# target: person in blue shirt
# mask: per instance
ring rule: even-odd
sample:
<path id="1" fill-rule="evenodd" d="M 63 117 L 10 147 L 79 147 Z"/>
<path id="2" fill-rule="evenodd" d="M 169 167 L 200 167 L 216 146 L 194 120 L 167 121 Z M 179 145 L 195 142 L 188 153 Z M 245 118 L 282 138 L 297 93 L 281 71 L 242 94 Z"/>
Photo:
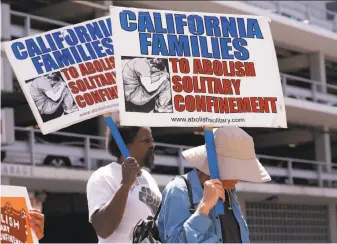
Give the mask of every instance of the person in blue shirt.
<path id="1" fill-rule="evenodd" d="M 207 153 L 205 145 L 189 149 L 183 152 L 183 157 L 195 168 L 184 176 L 191 185 L 193 204 L 196 211 L 190 211 L 190 203 L 186 184 L 183 179 L 177 177 L 168 184 L 163 192 L 161 210 L 158 217 L 158 229 L 162 243 L 249 243 L 249 233 L 247 224 L 243 217 L 238 199 L 236 195 L 235 185 L 240 181 L 257 182 L 266 182 L 271 180 L 270 176 L 261 164 L 256 157 L 253 139 L 244 131 L 237 127 L 225 127 L 213 130 L 217 155 L 220 179 L 210 179 L 207 157 Z M 214 207 L 220 198 L 224 203 L 224 214 L 220 215 L 216 214 Z"/>

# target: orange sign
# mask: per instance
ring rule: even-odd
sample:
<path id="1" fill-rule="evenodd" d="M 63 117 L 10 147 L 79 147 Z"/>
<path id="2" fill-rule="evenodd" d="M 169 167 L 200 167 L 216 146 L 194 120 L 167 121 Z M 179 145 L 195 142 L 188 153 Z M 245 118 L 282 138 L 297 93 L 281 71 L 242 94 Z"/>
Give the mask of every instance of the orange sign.
<path id="1" fill-rule="evenodd" d="M 29 222 L 29 214 L 28 210 L 31 209 L 31 204 L 26 187 L 16 186 L 1 185 L 1 190 L 0 205 L 1 209 L 0 228 L 0 243 L 39 243 L 39 242 L 35 233 L 30 227 Z"/>
<path id="2" fill-rule="evenodd" d="M 1 243 L 33 243 L 33 238 L 30 229 L 29 223 L 28 210 L 25 197 L 1 197 L 1 229 L 0 227 L 1 234 L 1 238 L 0 236 Z"/>

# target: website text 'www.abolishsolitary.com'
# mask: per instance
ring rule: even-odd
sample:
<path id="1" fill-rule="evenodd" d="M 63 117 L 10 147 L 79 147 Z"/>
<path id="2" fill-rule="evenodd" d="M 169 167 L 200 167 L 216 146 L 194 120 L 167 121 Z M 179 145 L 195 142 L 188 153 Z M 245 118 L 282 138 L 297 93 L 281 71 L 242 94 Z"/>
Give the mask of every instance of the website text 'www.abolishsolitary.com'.
<path id="1" fill-rule="evenodd" d="M 188 122 L 207 123 L 220 124 L 218 123 L 226 124 L 237 123 L 241 123 L 245 122 L 245 119 L 243 118 L 216 118 L 212 119 L 207 117 L 198 116 L 200 117 L 188 117 L 190 118 L 182 117 L 177 117 L 171 118 L 171 121 L 174 122 Z"/>

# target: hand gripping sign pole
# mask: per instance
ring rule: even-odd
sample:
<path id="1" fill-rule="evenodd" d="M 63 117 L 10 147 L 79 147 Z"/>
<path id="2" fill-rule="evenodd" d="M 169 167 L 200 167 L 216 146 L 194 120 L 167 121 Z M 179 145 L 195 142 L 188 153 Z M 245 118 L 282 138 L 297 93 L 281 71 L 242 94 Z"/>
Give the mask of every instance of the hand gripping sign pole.
<path id="1" fill-rule="evenodd" d="M 115 141 L 118 146 L 120 151 L 124 158 L 125 159 L 126 159 L 131 156 L 127 148 L 123 139 L 120 134 L 118 129 L 115 123 L 109 113 L 107 113 L 103 115 L 106 122 Z M 140 176 L 141 173 L 138 173 L 137 176 Z"/>
<path id="2" fill-rule="evenodd" d="M 210 178 L 213 179 L 220 179 L 218 165 L 216 150 L 213 132 L 213 128 L 211 127 L 204 127 L 204 135 L 207 153 L 208 162 L 210 174 Z M 217 214 L 224 214 L 224 207 L 223 203 L 221 199 L 219 199 L 215 207 L 215 210 Z"/>

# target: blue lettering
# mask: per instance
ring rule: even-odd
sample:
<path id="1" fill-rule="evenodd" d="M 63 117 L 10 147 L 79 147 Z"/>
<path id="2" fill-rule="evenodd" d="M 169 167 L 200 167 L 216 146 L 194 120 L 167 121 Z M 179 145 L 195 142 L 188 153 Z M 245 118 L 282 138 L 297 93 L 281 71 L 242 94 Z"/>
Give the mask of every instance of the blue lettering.
<path id="1" fill-rule="evenodd" d="M 209 54 L 208 47 L 207 38 L 203 36 L 200 36 L 199 38 L 200 44 L 200 48 L 202 57 L 208 58 L 212 58 L 212 54 L 210 52 Z"/>
<path id="2" fill-rule="evenodd" d="M 47 72 L 54 70 L 57 70 L 59 68 L 57 64 L 50 55 L 51 54 L 44 54 L 46 55 L 42 55 L 43 64 L 44 64 L 46 71 Z"/>
<path id="3" fill-rule="evenodd" d="M 42 52 L 45 53 L 47 53 L 51 51 L 51 49 L 46 47 L 46 46 L 41 36 L 37 36 L 39 37 L 36 37 L 36 39 L 40 47 Z"/>
<path id="4" fill-rule="evenodd" d="M 233 55 L 229 54 L 229 51 L 232 50 L 232 47 L 227 44 L 231 43 L 231 38 L 220 38 L 220 44 L 222 56 L 222 59 L 233 59 Z"/>
<path id="5" fill-rule="evenodd" d="M 213 16 L 205 16 L 204 19 L 205 19 L 205 23 L 206 33 L 208 36 L 212 36 L 219 37 L 221 36 L 221 33 L 219 25 L 219 19 L 217 17 Z"/>
<path id="6" fill-rule="evenodd" d="M 191 15 L 188 17 L 189 29 L 190 33 L 196 35 L 200 35 L 204 34 L 204 31 L 203 20 L 200 16 L 196 15 Z"/>
<path id="7" fill-rule="evenodd" d="M 91 60 L 91 57 L 87 55 L 87 54 L 84 49 L 83 46 L 79 45 L 78 46 L 78 50 L 80 54 L 81 58 L 82 56 L 83 61 L 87 61 Z"/>
<path id="8" fill-rule="evenodd" d="M 227 17 L 220 17 L 222 28 L 222 32 L 225 38 L 226 37 L 230 37 L 228 36 L 234 37 L 232 38 L 238 37 L 238 35 L 236 25 L 235 18 L 233 17 L 229 17 L 229 21 Z M 229 34 L 230 32 L 230 35 Z"/>
<path id="9" fill-rule="evenodd" d="M 104 37 L 102 32 L 97 22 L 92 22 L 94 23 L 88 23 L 86 26 L 89 32 L 92 39 L 93 40 L 102 39 Z"/>
<path id="10" fill-rule="evenodd" d="M 176 27 L 176 33 L 179 34 L 184 34 L 184 26 L 187 26 L 187 23 L 185 19 L 186 19 L 186 15 L 184 14 L 177 14 L 175 15 Z"/>
<path id="11" fill-rule="evenodd" d="M 248 17 L 247 22 L 247 37 L 250 38 L 254 38 L 256 35 L 256 38 L 260 39 L 264 39 L 264 38 L 262 34 L 261 30 L 258 23 L 257 19 L 249 19 Z"/>
<path id="12" fill-rule="evenodd" d="M 75 62 L 71 54 L 69 49 L 67 48 L 64 49 L 59 51 L 57 51 L 53 52 L 54 57 L 59 67 L 60 68 L 62 68 L 71 65 L 75 64 Z"/>
<path id="13" fill-rule="evenodd" d="M 190 36 L 191 45 L 192 53 L 193 57 L 200 57 L 200 52 L 198 38 L 197 36 Z"/>
<path id="14" fill-rule="evenodd" d="M 133 31 L 137 30 L 137 24 L 135 23 L 129 23 L 129 21 L 136 21 L 136 17 L 135 13 L 129 10 L 125 10 L 120 13 L 120 23 L 123 30 L 128 31 Z"/>
<path id="15" fill-rule="evenodd" d="M 162 23 L 161 14 L 159 13 L 153 13 L 154 16 L 155 30 L 156 33 L 167 33 L 167 29 L 165 28 L 163 28 Z"/>
<path id="16" fill-rule="evenodd" d="M 241 38 L 236 38 L 238 39 L 234 39 L 232 43 L 233 43 L 233 48 L 239 51 L 234 51 L 234 57 L 240 60 L 245 60 L 249 59 L 249 51 L 243 46 L 247 46 L 247 42 L 246 40 Z"/>
<path id="17" fill-rule="evenodd" d="M 99 20 L 99 22 L 98 22 L 105 37 L 109 37 L 112 36 L 112 27 L 111 18 L 107 18 L 106 20 L 106 24 L 103 20 Z"/>
<path id="18" fill-rule="evenodd" d="M 53 39 L 50 34 L 46 34 L 46 36 L 45 36 L 48 43 L 52 51 L 58 50 L 57 49 L 57 48 Z"/>
<path id="19" fill-rule="evenodd" d="M 156 55 L 169 56 L 169 55 L 166 44 L 165 39 L 163 34 L 153 34 L 152 49 L 152 55 Z"/>
<path id="20" fill-rule="evenodd" d="M 175 28 L 173 18 L 173 14 L 166 14 L 166 18 L 167 32 L 170 34 L 174 34 L 175 32 Z"/>
<path id="21" fill-rule="evenodd" d="M 221 59 L 220 51 L 219 42 L 218 38 L 214 37 L 211 37 L 211 41 L 212 47 L 213 58 Z"/>
<path id="22" fill-rule="evenodd" d="M 64 39 L 69 46 L 73 46 L 78 44 L 78 42 L 79 42 L 77 37 L 75 33 L 72 29 L 67 29 L 67 31 L 68 35 L 65 35 Z"/>
<path id="23" fill-rule="evenodd" d="M 189 57 L 191 56 L 190 52 L 190 48 L 188 36 L 186 35 L 179 35 L 181 36 L 173 35 L 167 35 L 167 39 L 169 46 L 169 55 L 172 56 L 185 56 Z"/>
<path id="24" fill-rule="evenodd" d="M 78 27 L 74 27 L 74 29 L 81 43 L 90 42 L 91 40 L 91 39 L 88 33 L 87 34 L 87 29 L 83 26 L 76 26 Z"/>
<path id="25" fill-rule="evenodd" d="M 114 49 L 113 42 L 111 38 L 107 37 L 108 38 L 105 38 L 101 40 L 102 46 L 106 48 L 105 52 L 109 55 L 114 55 Z"/>
<path id="26" fill-rule="evenodd" d="M 140 13 L 139 14 L 139 18 L 138 23 L 139 23 L 138 27 L 138 31 L 141 32 L 148 32 L 152 33 L 156 32 L 152 22 L 151 16 L 150 16 L 149 12 L 142 12 Z"/>
<path id="27" fill-rule="evenodd" d="M 36 44 L 34 39 L 28 39 L 24 42 L 26 42 L 27 51 L 28 51 L 30 57 L 32 57 L 42 55 L 42 52 L 37 44 Z"/>
<path id="28" fill-rule="evenodd" d="M 107 56 L 107 55 L 103 50 L 103 48 L 99 40 L 95 41 L 91 43 L 98 57 L 101 58 Z"/>
<path id="29" fill-rule="evenodd" d="M 13 52 L 13 53 L 18 60 L 23 60 L 27 58 L 28 56 L 28 55 L 27 51 L 24 51 L 25 47 L 23 43 L 19 42 L 14 42 L 11 46 L 11 48 Z"/>
<path id="30" fill-rule="evenodd" d="M 64 47 L 62 41 L 64 40 L 63 37 L 62 33 L 59 31 L 52 33 L 52 35 L 55 41 L 58 48 L 59 49 L 63 49 Z"/>
<path id="31" fill-rule="evenodd" d="M 42 69 L 43 64 L 44 63 L 40 62 L 41 58 L 41 56 L 36 56 L 38 57 L 34 57 L 31 59 L 34 65 L 36 70 L 38 73 L 38 74 L 42 74 L 44 71 Z"/>
<path id="32" fill-rule="evenodd" d="M 239 32 L 239 36 L 242 38 L 248 37 L 247 36 L 247 35 L 245 27 L 245 22 L 243 18 L 238 18 L 237 21 L 238 28 Z"/>
<path id="33" fill-rule="evenodd" d="M 75 46 L 71 46 L 70 49 L 77 63 L 78 61 L 78 63 L 81 62 L 82 62 L 82 60 Z"/>
<path id="34" fill-rule="evenodd" d="M 93 42 L 91 43 L 85 43 L 85 46 L 88 51 L 91 58 L 92 59 L 96 59 L 97 57 L 96 53 L 95 52 L 95 51 L 92 46 Z"/>
<path id="35" fill-rule="evenodd" d="M 152 44 L 152 42 L 147 39 L 151 38 L 151 34 L 147 33 L 139 33 L 139 38 L 140 44 L 141 54 L 148 55 L 148 50 L 149 46 L 153 45 Z"/>

